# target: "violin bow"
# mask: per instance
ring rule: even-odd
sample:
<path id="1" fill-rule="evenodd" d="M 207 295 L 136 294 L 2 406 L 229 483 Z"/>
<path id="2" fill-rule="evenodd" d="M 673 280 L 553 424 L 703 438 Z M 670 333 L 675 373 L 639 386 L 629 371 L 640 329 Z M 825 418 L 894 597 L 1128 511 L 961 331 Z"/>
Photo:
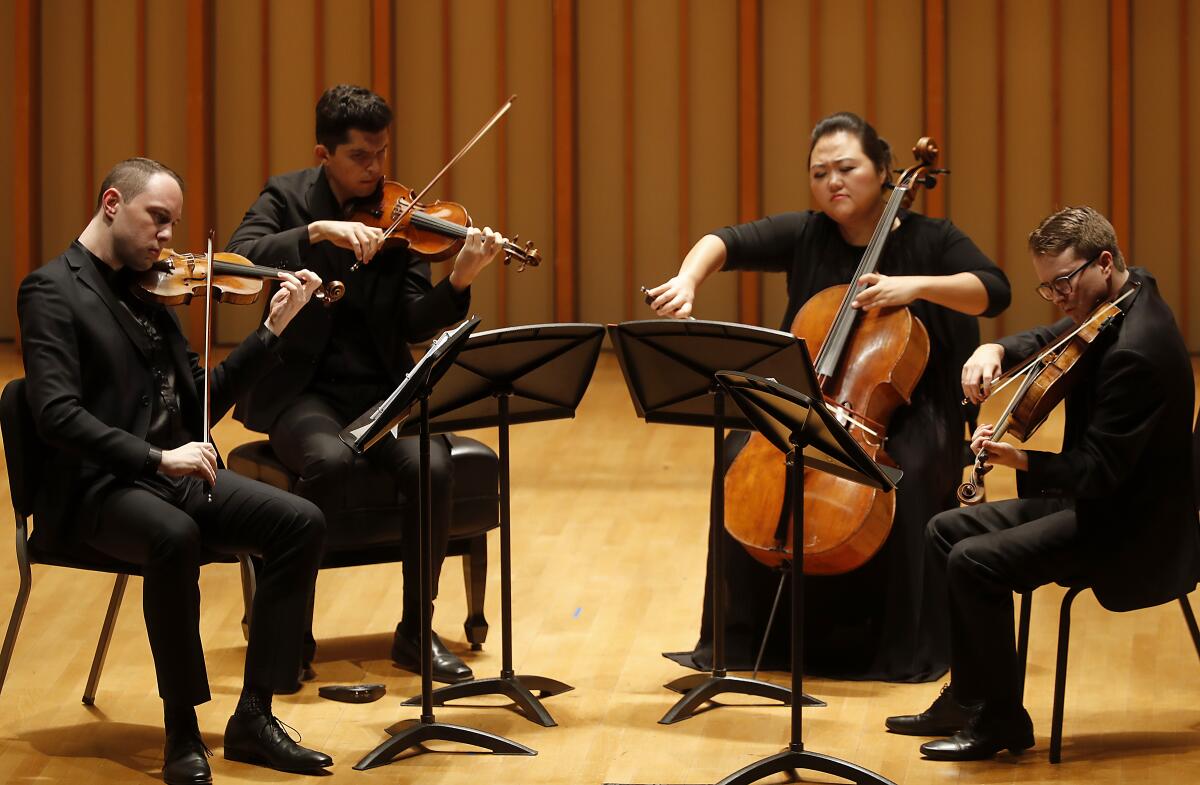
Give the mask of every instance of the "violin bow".
<path id="1" fill-rule="evenodd" d="M 1008 385 L 1033 371 L 1036 364 L 1059 350 L 1080 332 L 1086 325 L 1086 321 L 1037 354 L 1032 356 L 1019 365 L 992 382 L 1002 381 L 1002 383 L 988 390 L 988 397 L 1003 390 Z M 1116 306 L 1139 290 L 1135 287 L 1111 302 Z M 964 398 L 963 405 L 969 402 Z"/>
<path id="2" fill-rule="evenodd" d="M 424 196 L 445 174 L 452 167 L 506 114 L 518 96 L 514 93 L 493 115 L 443 167 L 430 181 L 409 203 L 401 213 L 384 232 L 384 240 L 388 239 L 399 227 L 405 218 L 414 210 L 416 205 Z M 357 260 L 350 270 L 355 270 L 361 265 Z"/>
<path id="3" fill-rule="evenodd" d="M 210 429 L 211 425 L 210 396 L 211 392 L 210 377 L 210 361 L 212 322 L 212 305 L 213 301 L 212 290 L 213 268 L 213 230 L 210 229 L 207 241 L 207 253 L 208 272 L 206 276 L 205 291 L 205 326 L 204 359 L 203 409 L 202 440 L 211 444 L 211 436 Z M 211 486 L 207 495 L 207 499 L 211 504 L 212 498 Z"/>

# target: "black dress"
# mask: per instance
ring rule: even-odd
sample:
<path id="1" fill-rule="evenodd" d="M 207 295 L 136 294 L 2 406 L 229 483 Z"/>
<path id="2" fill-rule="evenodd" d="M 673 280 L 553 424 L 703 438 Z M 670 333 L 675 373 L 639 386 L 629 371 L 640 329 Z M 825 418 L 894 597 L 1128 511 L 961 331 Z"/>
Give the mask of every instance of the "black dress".
<path id="1" fill-rule="evenodd" d="M 978 319 L 922 300 L 909 305 L 928 331 L 931 345 L 929 362 L 909 404 L 898 409 L 890 422 L 887 452 L 907 472 L 896 493 L 896 511 L 891 534 L 878 554 L 858 569 L 843 575 L 806 577 L 806 672 L 835 678 L 928 682 L 946 673 L 949 660 L 949 641 L 943 581 L 926 566 L 924 529 L 935 513 L 956 506 L 955 491 L 962 475 L 964 426 L 970 413 L 961 403 L 960 367 L 979 343 Z M 788 330 L 796 313 L 809 298 L 828 287 L 849 283 L 865 249 L 845 242 L 832 218 L 815 211 L 782 214 L 716 231 L 729 251 L 724 269 L 787 273 L 788 303 L 781 329 Z M 951 222 L 902 211 L 898 228 L 889 236 L 878 270 L 884 275 L 950 275 L 968 271 L 980 279 L 988 293 L 987 317 L 1000 313 L 1010 302 L 1010 286 L 1004 274 Z M 724 533 L 727 583 L 727 666 L 734 670 L 752 667 L 780 576 L 762 565 Z M 787 668 L 790 661 L 786 589 L 764 657 L 765 668 Z M 711 667 L 711 575 L 706 586 L 700 641 L 695 650 L 671 657 L 700 670 Z M 727 463 L 745 443 L 745 434 L 730 438 Z"/>

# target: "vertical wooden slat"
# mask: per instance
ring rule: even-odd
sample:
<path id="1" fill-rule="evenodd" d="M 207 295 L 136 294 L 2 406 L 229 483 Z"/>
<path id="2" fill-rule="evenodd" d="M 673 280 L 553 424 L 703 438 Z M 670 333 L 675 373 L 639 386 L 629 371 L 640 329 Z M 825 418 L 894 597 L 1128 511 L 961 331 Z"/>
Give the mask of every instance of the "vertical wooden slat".
<path id="1" fill-rule="evenodd" d="M 93 74 L 96 69 L 95 56 L 95 9 L 94 0 L 84 0 L 83 9 L 83 49 L 81 66 L 83 90 L 83 186 L 82 190 L 83 206 L 82 215 L 89 216 L 93 213 L 94 207 L 92 200 L 93 189 L 96 185 L 95 168 L 95 86 Z"/>
<path id="2" fill-rule="evenodd" d="M 271 113 L 270 109 L 271 69 L 270 0 L 260 0 L 260 108 L 260 178 L 264 183 L 271 175 L 272 168 L 271 153 Z"/>
<path id="3" fill-rule="evenodd" d="M 762 14 L 760 0 L 739 0 L 738 17 L 738 221 L 745 222 L 762 217 L 762 110 L 761 106 L 762 86 Z M 738 320 L 743 323 L 756 325 L 762 322 L 762 305 L 761 274 L 753 272 L 738 272 Z M 815 78 L 810 80 L 811 89 L 817 91 Z"/>
<path id="4" fill-rule="evenodd" d="M 21 152 L 9 158 L 12 169 L 12 292 L 16 292 L 22 279 L 41 261 L 41 203 L 40 52 L 41 24 L 39 0 L 15 0 L 13 19 L 14 88 L 13 93 L 13 149 Z M 19 325 L 14 327 L 16 342 L 20 340 Z"/>
<path id="5" fill-rule="evenodd" d="M 575 321 L 578 310 L 578 293 L 576 288 L 577 187 L 576 178 L 577 111 L 576 106 L 577 74 L 576 11 L 574 0 L 553 0 L 552 11 L 553 90 L 554 166 L 554 217 L 555 221 L 554 252 L 555 285 L 554 306 L 555 320 L 562 322 Z"/>
<path id="6" fill-rule="evenodd" d="M 137 0 L 135 8 L 135 80 L 136 146 L 138 155 L 145 156 L 147 152 L 147 24 L 146 17 L 147 13 L 146 0 Z"/>
<path id="7" fill-rule="evenodd" d="M 508 197 L 509 168 L 508 163 L 509 120 L 505 118 L 495 128 L 497 137 L 496 202 L 496 228 L 503 233 L 510 232 Z M 507 40 L 508 27 L 507 22 L 508 13 L 507 0 L 496 0 L 496 103 L 499 107 L 508 97 Z M 499 327 L 508 326 L 508 275 L 501 271 L 497 278 L 496 300 L 497 308 L 496 316 Z"/>
<path id="8" fill-rule="evenodd" d="M 395 104 L 392 88 L 392 76 L 394 72 L 393 54 L 394 48 L 392 39 L 393 27 L 393 12 L 391 0 L 372 0 L 371 65 L 372 90 L 386 100 L 391 105 Z"/>
<path id="9" fill-rule="evenodd" d="M 809 71 L 808 75 L 809 95 L 809 126 L 813 127 L 822 116 L 822 93 L 820 85 L 821 61 L 821 3 L 817 0 L 810 0 L 809 9 L 808 35 L 809 41 Z"/>
<path id="10" fill-rule="evenodd" d="M 878 88 L 878 61 L 876 49 L 878 42 L 878 29 L 876 0 L 866 0 L 865 13 L 866 61 L 865 65 L 866 85 L 865 111 L 867 121 L 875 125 L 879 123 L 877 102 Z"/>
<path id="11" fill-rule="evenodd" d="M 1006 117 L 1006 58 L 1005 5 L 1004 0 L 996 0 L 994 23 L 994 28 L 996 35 L 995 56 L 996 83 L 995 87 L 996 105 L 996 205 L 995 225 L 996 263 L 1002 269 L 1007 265 L 1006 210 L 1007 191 L 1006 182 L 1006 135 L 1005 131 Z M 1003 312 L 996 317 L 996 327 L 997 335 L 1005 335 L 1006 314 Z"/>
<path id="12" fill-rule="evenodd" d="M 948 145 L 946 115 L 946 13 L 945 0 L 924 0 L 924 123 L 925 127 L 924 134 L 933 138 L 944 148 Z M 938 188 L 924 190 L 924 211 L 928 216 L 945 217 L 947 180 L 942 179 Z M 944 159 L 938 163 L 945 165 Z"/>
<path id="13" fill-rule="evenodd" d="M 1110 60 L 1110 195 L 1109 217 L 1116 231 L 1119 244 L 1128 251 L 1133 248 L 1131 200 L 1132 180 L 1132 113 L 1131 74 L 1132 64 L 1131 41 L 1131 6 L 1129 0 L 1109 0 Z"/>
<path id="14" fill-rule="evenodd" d="M 627 321 L 634 316 L 635 263 L 635 177 L 634 120 L 635 116 L 634 75 L 634 34 L 633 25 L 634 5 L 633 0 L 624 0 L 622 12 L 622 121 L 623 166 L 622 187 L 623 261 L 622 301 L 624 306 L 624 317 Z"/>
<path id="15" fill-rule="evenodd" d="M 314 0 L 313 17 L 314 25 L 313 48 L 312 56 L 314 83 L 314 96 L 313 100 L 314 106 L 326 89 L 325 78 L 325 54 L 324 31 L 325 5 L 324 0 Z"/>
<path id="16" fill-rule="evenodd" d="M 1062 14 L 1062 0 L 1050 0 L 1050 107 L 1050 140 L 1051 144 L 1050 199 L 1053 211 L 1063 207 L 1062 122 L 1063 54 L 1065 46 L 1063 39 Z M 1052 323 L 1057 320 L 1058 308 L 1052 303 L 1047 303 L 1048 323 Z"/>
<path id="17" fill-rule="evenodd" d="M 454 138 L 452 89 L 453 79 L 453 46 L 451 0 L 445 0 L 441 6 L 441 22 L 440 26 L 441 44 L 441 60 L 443 96 L 442 107 L 442 161 L 433 171 L 452 158 L 456 151 Z M 447 198 L 453 198 L 454 170 L 450 169 L 442 178 L 440 188 Z"/>
<path id="18" fill-rule="evenodd" d="M 1191 235 L 1191 198 L 1192 186 L 1189 174 L 1191 170 L 1191 107 L 1189 54 L 1193 51 L 1189 46 L 1188 33 L 1190 29 L 1189 0 L 1179 0 L 1179 20 L 1178 29 L 1181 66 L 1179 70 L 1180 136 L 1178 171 L 1183 174 L 1180 178 L 1179 213 L 1179 269 L 1181 296 L 1179 300 L 1178 316 L 1180 328 L 1186 340 L 1191 341 L 1190 322 L 1191 286 L 1190 262 L 1195 256 Z"/>
<path id="19" fill-rule="evenodd" d="M 690 247 L 691 233 L 690 169 L 691 153 L 690 124 L 690 89 L 689 0 L 679 0 L 679 141 L 678 145 L 679 175 L 678 191 L 679 229 L 678 256 L 681 260 Z M 628 290 L 632 297 L 632 286 Z"/>
<path id="20" fill-rule="evenodd" d="M 213 228 L 214 210 L 214 185 L 212 112 L 214 107 L 212 56 L 213 28 L 213 0 L 189 0 L 187 7 L 187 115 L 187 156 L 188 172 L 186 210 L 188 215 L 186 243 L 189 250 L 200 252 L 206 247 L 209 230 Z M 204 309 L 190 308 L 187 320 L 193 341 L 204 334 Z"/>

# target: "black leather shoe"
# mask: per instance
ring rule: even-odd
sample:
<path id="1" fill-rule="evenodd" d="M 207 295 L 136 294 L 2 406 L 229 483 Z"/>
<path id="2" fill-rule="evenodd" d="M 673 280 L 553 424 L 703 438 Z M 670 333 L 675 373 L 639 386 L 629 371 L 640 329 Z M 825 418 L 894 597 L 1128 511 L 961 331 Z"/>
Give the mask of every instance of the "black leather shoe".
<path id="1" fill-rule="evenodd" d="M 972 714 L 970 710 L 960 705 L 954 698 L 949 684 L 943 686 L 940 695 L 927 710 L 919 714 L 890 716 L 885 721 L 886 728 L 893 733 L 918 736 L 945 736 L 953 734 L 965 728 Z"/>
<path id="2" fill-rule="evenodd" d="M 163 781 L 168 785 L 210 785 L 213 781 L 207 758 L 211 753 L 204 744 L 198 733 L 188 731 L 168 735 L 164 751 Z"/>
<path id="3" fill-rule="evenodd" d="M 250 714 L 240 715 L 235 713 L 227 723 L 224 740 L 224 757 L 228 760 L 255 764 L 287 772 L 298 773 L 314 772 L 332 765 L 333 759 L 326 754 L 300 746 L 287 734 L 279 720 L 273 716 L 264 714 Z"/>
<path id="4" fill-rule="evenodd" d="M 1006 749 L 1015 754 L 1030 748 L 1034 745 L 1032 722 L 1027 712 L 1022 708 L 1019 713 L 1000 720 L 989 718 L 984 711 L 972 718 L 966 727 L 948 738 L 927 742 L 921 745 L 920 750 L 925 757 L 933 760 L 960 761 L 982 760 L 991 758 L 1000 751 Z"/>
<path id="5" fill-rule="evenodd" d="M 443 683 L 452 684 L 473 679 L 473 672 L 460 658 L 446 647 L 437 634 L 432 633 L 432 680 Z M 420 673 L 421 663 L 419 640 L 419 634 L 410 637 L 397 628 L 393 641 L 391 656 L 396 665 L 405 669 Z"/>

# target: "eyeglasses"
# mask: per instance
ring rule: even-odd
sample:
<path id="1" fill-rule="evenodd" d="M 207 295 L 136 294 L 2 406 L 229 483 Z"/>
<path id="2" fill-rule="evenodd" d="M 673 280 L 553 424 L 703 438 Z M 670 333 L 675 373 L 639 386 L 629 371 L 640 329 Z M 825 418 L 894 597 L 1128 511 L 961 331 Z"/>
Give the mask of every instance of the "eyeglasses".
<path id="1" fill-rule="evenodd" d="M 1041 283 L 1036 288 L 1037 293 L 1046 301 L 1053 301 L 1056 294 L 1063 298 L 1069 297 L 1073 290 L 1072 279 L 1091 264 L 1100 258 L 1099 255 L 1086 261 L 1070 273 L 1056 278 L 1048 283 Z"/>

